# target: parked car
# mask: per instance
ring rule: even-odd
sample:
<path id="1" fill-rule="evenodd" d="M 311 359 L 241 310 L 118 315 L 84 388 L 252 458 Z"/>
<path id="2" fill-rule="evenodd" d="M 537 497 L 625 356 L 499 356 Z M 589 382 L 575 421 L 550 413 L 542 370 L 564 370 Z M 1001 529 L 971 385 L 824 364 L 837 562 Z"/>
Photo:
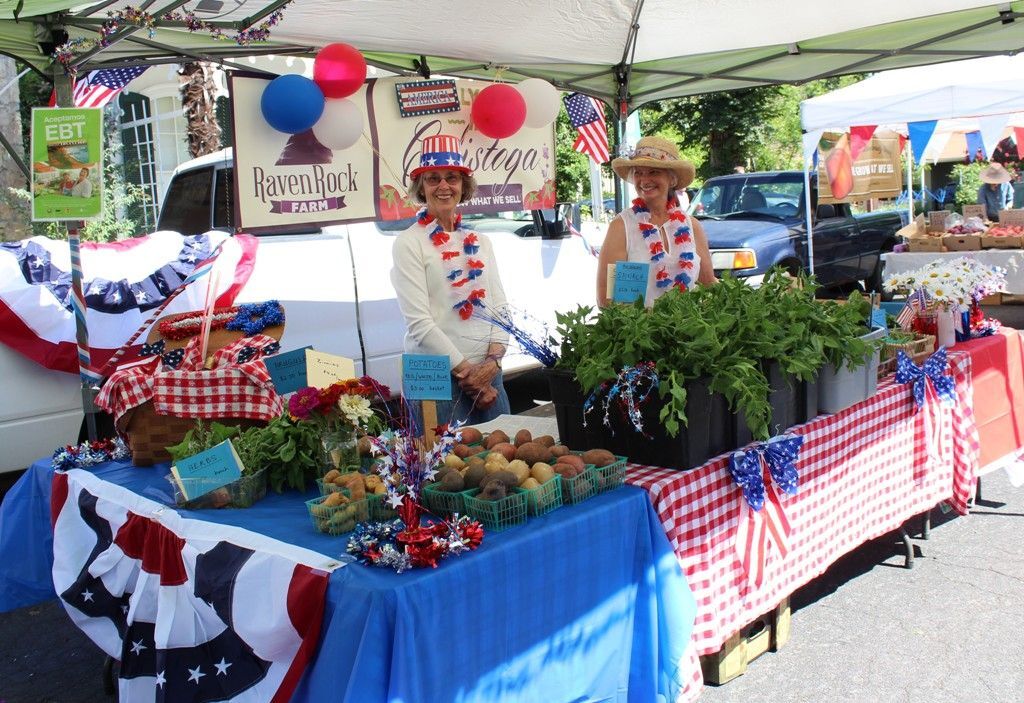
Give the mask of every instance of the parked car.
<path id="1" fill-rule="evenodd" d="M 318 350 L 353 358 L 357 374 L 368 373 L 394 389 L 401 388 L 400 365 L 405 327 L 390 278 L 392 241 L 411 221 L 333 225 L 305 233 L 260 235 L 254 270 L 236 300 L 240 303 L 277 299 L 285 306 L 287 319 L 281 347 L 285 350 L 311 345 Z M 563 231 L 560 209 L 541 212 L 508 213 L 497 216 L 467 215 L 467 221 L 491 239 L 509 303 L 554 329 L 555 312 L 593 302 L 596 259 Z M 19 469 L 52 452 L 55 445 L 76 441 L 82 416 L 78 376 L 44 369 L 0 344 L 0 377 L 13 380 L 14 388 L 5 388 L 7 404 L 0 409 L 0 472 Z M 233 231 L 231 153 L 227 150 L 183 164 L 174 174 L 165 195 L 158 227 L 191 236 L 215 229 Z M 511 348 L 502 367 L 507 379 L 539 365 L 534 359 Z"/>
<path id="2" fill-rule="evenodd" d="M 729 174 L 709 179 L 693 199 L 689 212 L 700 220 L 707 234 L 715 272 L 720 275 L 726 270 L 757 284 L 772 266 L 779 265 L 793 272 L 809 269 L 803 175 L 800 171 Z M 902 223 L 900 214 L 893 209 L 854 215 L 848 204 L 817 204 L 816 179 L 811 178 L 811 201 L 813 212 L 813 236 L 814 270 L 819 283 L 824 286 L 840 286 L 862 282 L 871 290 L 881 290 L 882 263 L 881 253 L 892 250 Z"/>

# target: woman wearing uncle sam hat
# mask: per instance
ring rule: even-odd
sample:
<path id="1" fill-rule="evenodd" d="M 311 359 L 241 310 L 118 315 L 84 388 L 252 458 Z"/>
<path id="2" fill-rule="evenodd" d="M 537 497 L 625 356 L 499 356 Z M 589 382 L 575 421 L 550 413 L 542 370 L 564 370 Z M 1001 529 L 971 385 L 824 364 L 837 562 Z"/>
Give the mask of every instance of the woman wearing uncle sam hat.
<path id="1" fill-rule="evenodd" d="M 460 140 L 454 136 L 440 135 L 423 139 L 419 166 L 410 171 L 410 195 L 426 206 L 418 213 L 416 223 L 399 235 L 393 246 L 393 266 L 391 277 L 407 327 L 404 352 L 449 356 L 453 377 L 451 406 L 438 402 L 438 420 L 463 420 L 471 424 L 485 422 L 511 410 L 502 382 L 501 363 L 509 338 L 500 328 L 473 315 L 485 306 L 496 309 L 507 303 L 489 239 L 464 227 L 456 206 L 471 199 L 477 186 L 470 169 L 463 164 Z"/>
<path id="2" fill-rule="evenodd" d="M 691 183 L 695 176 L 694 164 L 681 158 L 674 142 L 658 137 L 643 137 L 638 142 L 631 155 L 613 160 L 611 165 L 616 174 L 634 185 L 639 196 L 611 222 L 600 252 L 597 285 L 597 300 L 600 307 L 610 303 L 611 291 L 608 287 L 608 270 L 619 261 L 645 262 L 650 264 L 646 301 L 649 306 L 657 297 L 674 288 L 684 291 L 697 284 L 707 285 L 715 282 L 706 236 L 699 222 L 684 213 L 675 193 Z"/>

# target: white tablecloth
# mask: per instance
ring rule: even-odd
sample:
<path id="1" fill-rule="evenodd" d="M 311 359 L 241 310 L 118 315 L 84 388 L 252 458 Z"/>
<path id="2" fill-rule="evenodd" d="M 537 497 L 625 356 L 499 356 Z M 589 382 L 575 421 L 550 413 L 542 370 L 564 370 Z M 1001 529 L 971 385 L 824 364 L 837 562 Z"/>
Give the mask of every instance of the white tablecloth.
<path id="1" fill-rule="evenodd" d="M 1001 250 L 899 253 L 884 253 L 884 276 L 918 269 L 938 259 L 954 259 L 964 256 L 968 256 L 988 265 L 995 265 L 1005 268 L 1007 283 L 1006 292 L 1013 294 L 1024 294 L 1024 250 L 1016 249 Z"/>

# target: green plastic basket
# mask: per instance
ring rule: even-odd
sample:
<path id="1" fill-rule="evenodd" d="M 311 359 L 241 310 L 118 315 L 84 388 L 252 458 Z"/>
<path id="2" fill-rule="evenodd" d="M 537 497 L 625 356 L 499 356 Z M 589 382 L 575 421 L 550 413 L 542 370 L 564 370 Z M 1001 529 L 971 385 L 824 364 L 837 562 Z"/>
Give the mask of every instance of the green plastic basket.
<path id="1" fill-rule="evenodd" d="M 265 497 L 267 489 L 267 477 L 265 468 L 254 473 L 245 475 L 233 482 L 214 490 L 197 496 L 190 500 L 184 498 L 177 483 L 168 474 L 168 479 L 173 484 L 176 503 L 179 507 L 191 510 L 218 508 L 247 508 Z M 187 479 L 182 479 L 187 491 L 192 485 L 198 485 L 203 479 Z"/>
<path id="2" fill-rule="evenodd" d="M 616 455 L 616 461 L 603 467 L 594 466 L 587 470 L 593 474 L 595 486 L 598 493 L 612 490 L 624 485 L 627 457 Z"/>
<path id="3" fill-rule="evenodd" d="M 543 515 L 554 510 L 562 505 L 562 477 L 556 474 L 553 478 L 533 489 L 523 489 L 527 495 L 528 507 L 528 515 L 537 516 Z"/>
<path id="4" fill-rule="evenodd" d="M 422 493 L 423 502 L 427 509 L 439 516 L 446 517 L 454 513 L 464 514 L 465 510 L 463 495 L 464 491 L 456 492 L 442 491 L 438 484 L 429 484 L 423 488 Z"/>
<path id="5" fill-rule="evenodd" d="M 562 475 L 562 492 L 563 502 L 567 504 L 575 504 L 592 497 L 597 494 L 595 477 L 591 470 L 594 465 L 586 465 L 585 470 L 573 478 L 566 478 Z"/>
<path id="6" fill-rule="evenodd" d="M 464 498 L 466 513 L 489 529 L 499 531 L 525 522 L 527 518 L 527 492 L 520 489 L 513 489 L 513 492 L 502 499 L 494 501 L 477 499 L 476 495 L 480 493 L 480 489 L 474 489 L 462 493 Z"/>
<path id="7" fill-rule="evenodd" d="M 336 506 L 323 506 L 326 495 L 306 501 L 306 505 L 308 513 L 315 529 L 320 532 L 333 535 L 339 535 L 352 531 L 358 523 L 368 521 L 371 515 L 371 508 L 375 498 L 379 500 L 379 496 L 375 496 L 362 500 Z M 341 491 L 347 495 L 347 490 Z"/>

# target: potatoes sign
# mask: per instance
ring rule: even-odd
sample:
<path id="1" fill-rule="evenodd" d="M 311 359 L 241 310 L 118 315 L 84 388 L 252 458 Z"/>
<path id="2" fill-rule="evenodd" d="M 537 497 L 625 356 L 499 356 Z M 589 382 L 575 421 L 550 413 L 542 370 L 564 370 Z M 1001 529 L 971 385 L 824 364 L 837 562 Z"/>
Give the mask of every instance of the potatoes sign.
<path id="1" fill-rule="evenodd" d="M 555 200 L 554 127 L 523 128 L 511 137 L 498 139 L 485 136 L 474 128 L 470 117 L 474 98 L 490 83 L 470 80 L 446 80 L 454 89 L 446 92 L 446 110 L 403 111 L 402 91 L 409 92 L 410 78 L 370 79 L 350 99 L 362 113 L 362 136 L 346 149 L 332 149 L 319 142 L 312 129 L 298 134 L 287 134 L 270 127 L 261 113 L 260 100 L 269 81 L 266 77 L 234 75 L 231 82 L 235 143 L 235 220 L 245 232 L 309 230 L 313 226 L 375 220 L 396 220 L 414 216 L 420 206 L 410 197 L 407 173 L 418 163 L 422 138 L 445 133 L 461 138 L 464 163 L 472 169 L 479 186 L 473 199 L 462 207 L 465 213 L 483 213 L 552 207 Z"/>

